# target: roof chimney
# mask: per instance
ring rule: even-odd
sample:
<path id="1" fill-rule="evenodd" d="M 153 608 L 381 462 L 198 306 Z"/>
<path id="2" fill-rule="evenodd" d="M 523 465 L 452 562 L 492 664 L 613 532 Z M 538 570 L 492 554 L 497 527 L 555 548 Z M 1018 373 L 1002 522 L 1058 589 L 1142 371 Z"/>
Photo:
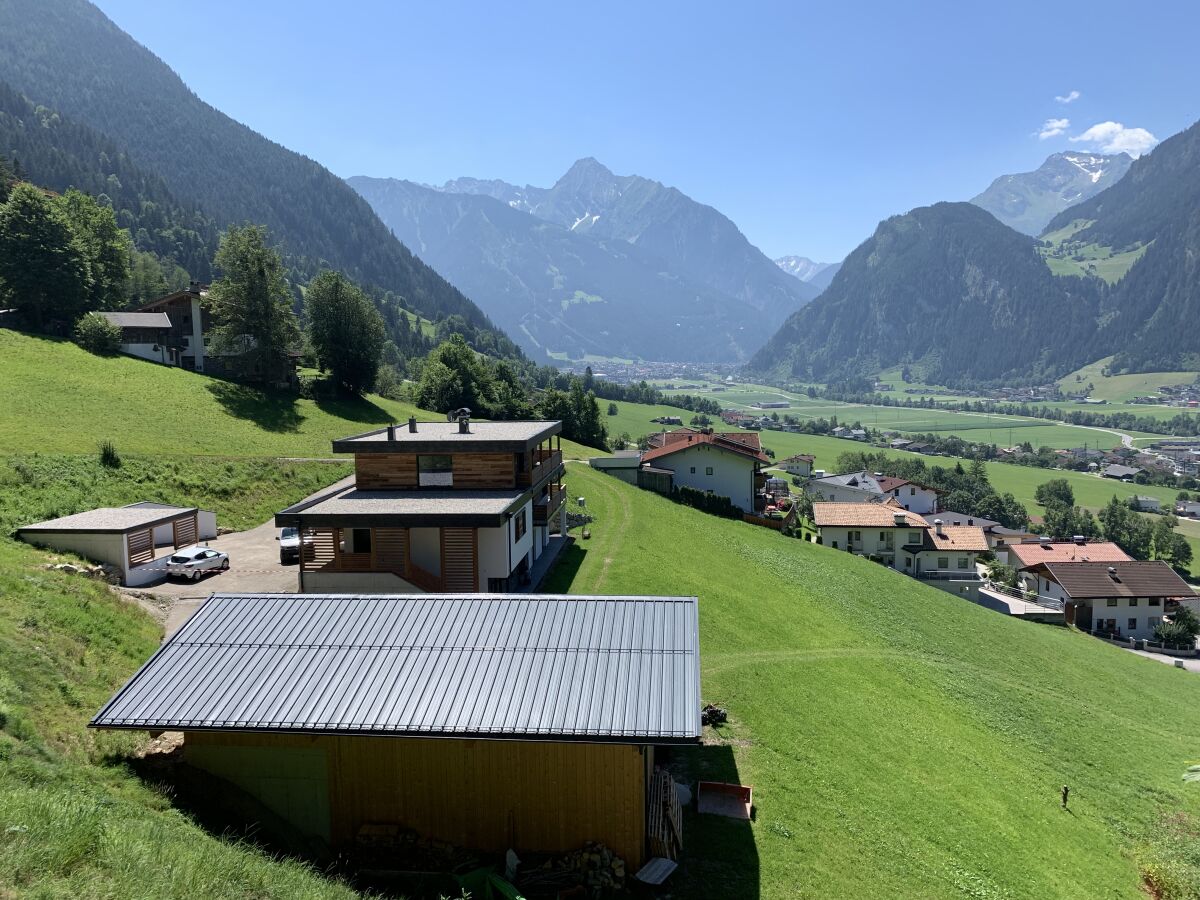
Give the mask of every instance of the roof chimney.
<path id="1" fill-rule="evenodd" d="M 470 420 L 469 416 L 461 416 L 458 420 L 460 434 L 470 434 Z"/>
<path id="2" fill-rule="evenodd" d="M 409 417 L 408 424 L 408 429 L 410 433 L 417 433 L 417 421 L 414 415 Z"/>
<path id="3" fill-rule="evenodd" d="M 943 523 L 941 519 L 934 519 L 934 524 L 936 533 L 939 537 L 943 536 Z"/>
<path id="4" fill-rule="evenodd" d="M 1110 565 L 1107 570 L 1109 577 L 1115 580 L 1119 580 L 1117 576 L 1117 569 L 1113 566 Z"/>
<path id="5" fill-rule="evenodd" d="M 894 515 L 894 525 L 901 527 L 908 524 L 906 516 L 903 512 L 896 512 Z"/>
<path id="6" fill-rule="evenodd" d="M 395 426 L 393 423 L 389 423 L 387 427 L 387 439 L 390 443 L 395 440 Z"/>
<path id="7" fill-rule="evenodd" d="M 1085 535 L 1074 535 L 1072 539 L 1076 545 L 1083 545 L 1086 541 Z"/>
<path id="8" fill-rule="evenodd" d="M 1048 545 L 1052 542 L 1052 538 L 1049 536 L 1040 536 L 1038 539 L 1039 544 L 1044 545 L 1042 546 Z"/>

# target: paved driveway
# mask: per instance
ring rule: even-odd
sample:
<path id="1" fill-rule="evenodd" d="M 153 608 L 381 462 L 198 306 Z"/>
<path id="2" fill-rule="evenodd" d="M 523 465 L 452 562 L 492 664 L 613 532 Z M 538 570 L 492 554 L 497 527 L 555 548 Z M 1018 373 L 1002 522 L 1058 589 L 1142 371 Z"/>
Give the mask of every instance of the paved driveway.
<path id="1" fill-rule="evenodd" d="M 293 592 L 298 589 L 298 564 L 281 565 L 279 557 L 278 530 L 272 520 L 246 531 L 227 534 L 204 542 L 207 546 L 229 553 L 230 570 L 208 574 L 198 581 L 170 580 L 140 590 L 157 597 L 165 608 L 165 637 L 172 636 L 211 593 L 268 593 Z M 321 494 L 335 487 L 347 486 L 353 483 L 353 475 L 316 493 Z"/>

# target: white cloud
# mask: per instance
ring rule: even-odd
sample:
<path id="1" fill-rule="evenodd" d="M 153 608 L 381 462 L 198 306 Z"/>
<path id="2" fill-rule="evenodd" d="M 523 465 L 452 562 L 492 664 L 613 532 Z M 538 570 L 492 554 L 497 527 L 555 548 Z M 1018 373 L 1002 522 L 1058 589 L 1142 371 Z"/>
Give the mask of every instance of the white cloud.
<path id="1" fill-rule="evenodd" d="M 1158 139 L 1145 128 L 1128 128 L 1121 123 L 1106 121 L 1092 126 L 1079 135 L 1070 137 L 1071 142 L 1083 142 L 1093 144 L 1097 150 L 1106 154 L 1127 153 L 1135 158 L 1149 151 L 1158 143 Z"/>
<path id="2" fill-rule="evenodd" d="M 1071 90 L 1068 94 L 1057 96 L 1054 98 L 1058 103 L 1066 105 L 1073 102 L 1081 97 L 1081 92 L 1077 90 Z"/>
<path id="3" fill-rule="evenodd" d="M 1046 120 L 1041 128 L 1037 133 L 1038 140 L 1046 140 L 1062 134 L 1070 127 L 1070 120 L 1065 118 L 1053 118 Z"/>

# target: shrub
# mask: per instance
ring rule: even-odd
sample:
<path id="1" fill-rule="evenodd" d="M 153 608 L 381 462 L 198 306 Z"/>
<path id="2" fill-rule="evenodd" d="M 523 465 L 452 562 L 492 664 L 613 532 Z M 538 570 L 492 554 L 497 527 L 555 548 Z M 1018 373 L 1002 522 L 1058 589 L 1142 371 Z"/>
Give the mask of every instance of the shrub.
<path id="1" fill-rule="evenodd" d="M 99 453 L 99 460 L 101 465 L 107 468 L 114 469 L 120 468 L 123 463 L 113 441 L 105 441 L 100 444 Z"/>
<path id="2" fill-rule="evenodd" d="M 80 318 L 75 327 L 74 335 L 76 343 L 85 350 L 100 355 L 112 355 L 119 351 L 121 340 L 121 329 L 98 313 L 90 312 Z"/>

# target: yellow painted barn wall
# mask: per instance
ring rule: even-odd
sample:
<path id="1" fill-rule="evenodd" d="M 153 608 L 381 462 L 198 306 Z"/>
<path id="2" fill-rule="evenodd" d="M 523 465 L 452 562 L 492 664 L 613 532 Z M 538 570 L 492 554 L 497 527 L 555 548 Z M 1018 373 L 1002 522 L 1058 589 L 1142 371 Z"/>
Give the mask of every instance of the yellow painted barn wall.
<path id="1" fill-rule="evenodd" d="M 641 747 L 607 744 L 200 732 L 187 734 L 185 747 L 204 747 L 203 751 L 188 756 L 209 767 L 216 747 L 225 747 L 232 756 L 247 747 L 272 747 L 281 754 L 281 765 L 290 749 L 325 751 L 329 774 L 330 835 L 335 846 L 352 840 L 362 823 L 395 823 L 435 838 L 475 849 L 561 852 L 577 849 L 588 841 L 602 841 L 635 868 L 644 863 L 646 773 L 649 761 Z"/>

